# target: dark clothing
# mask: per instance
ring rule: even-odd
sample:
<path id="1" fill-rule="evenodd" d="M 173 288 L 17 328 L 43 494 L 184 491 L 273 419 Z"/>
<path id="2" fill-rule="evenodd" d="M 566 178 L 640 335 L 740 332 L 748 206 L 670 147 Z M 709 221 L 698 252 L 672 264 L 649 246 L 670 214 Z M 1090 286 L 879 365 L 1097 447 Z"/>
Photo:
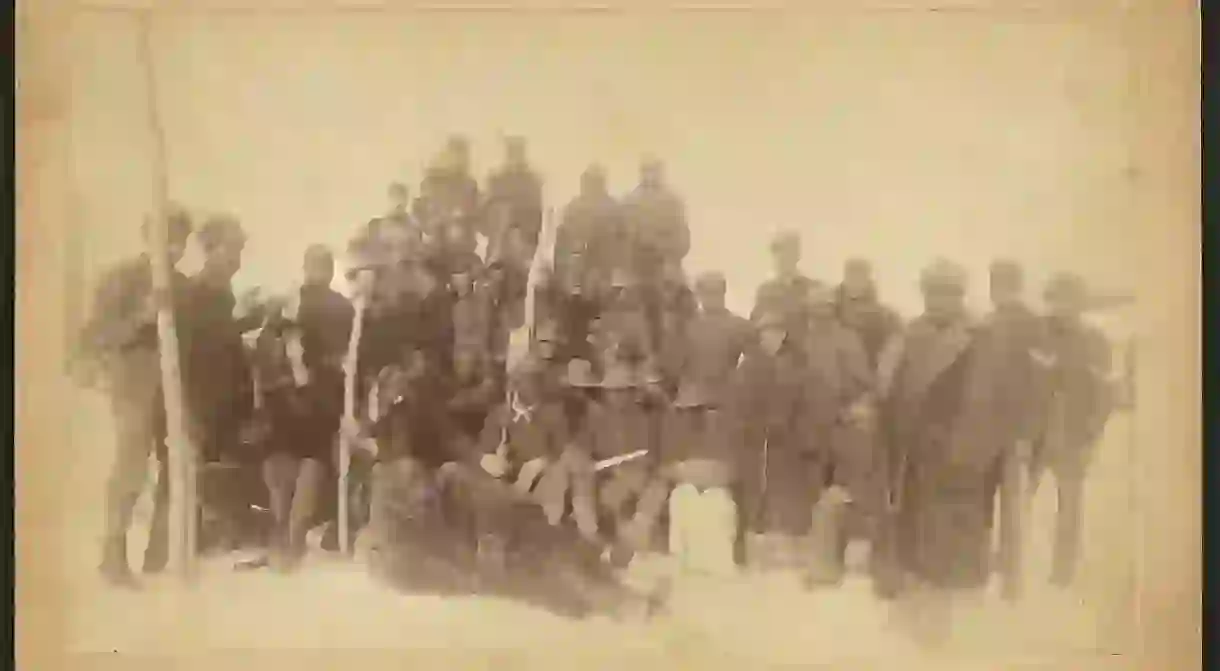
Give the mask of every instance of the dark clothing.
<path id="1" fill-rule="evenodd" d="M 448 407 L 452 416 L 455 430 L 466 440 L 473 444 L 479 441 L 488 414 L 495 405 L 503 401 L 504 395 L 502 386 L 493 374 L 478 375 L 471 379 L 456 381 L 453 395 L 448 401 Z"/>
<path id="2" fill-rule="evenodd" d="M 434 168 L 428 171 L 420 186 L 420 198 L 416 201 L 415 216 L 423 225 L 426 230 L 439 230 L 442 224 L 449 221 L 456 221 L 473 231 L 479 230 L 478 212 L 480 196 L 477 181 L 468 174 L 442 170 Z"/>
<path id="3" fill-rule="evenodd" d="M 838 292 L 836 308 L 839 319 L 843 325 L 855 331 L 861 339 L 867 356 L 870 368 L 876 368 L 880 352 L 887 342 L 898 334 L 902 327 L 902 321 L 896 312 L 881 304 L 873 294 L 861 297 L 848 297 L 840 285 Z"/>
<path id="4" fill-rule="evenodd" d="M 578 280 L 583 284 L 597 288 L 607 285 L 615 268 L 625 268 L 629 257 L 629 240 L 621 206 L 607 193 L 580 194 L 564 208 L 562 223 L 557 231 L 555 257 L 557 276 L 563 280 L 560 284 L 570 284 Z"/>
<path id="5" fill-rule="evenodd" d="M 788 279 L 774 278 L 763 283 L 757 290 L 755 304 L 750 316 L 750 321 L 756 321 L 764 314 L 777 314 L 782 317 L 789 338 L 797 342 L 803 342 L 808 316 L 808 312 L 805 305 L 809 291 L 815 285 L 815 281 L 803 275 L 798 274 Z"/>
<path id="6" fill-rule="evenodd" d="M 135 350 L 155 350 L 158 344 L 155 314 L 144 309 L 152 294 L 152 275 L 149 260 L 144 254 L 116 265 L 104 274 L 97 287 L 91 313 L 80 339 L 86 355 L 111 363 L 122 363 L 115 360 L 123 354 Z M 181 322 L 187 315 L 184 305 L 189 296 L 189 282 L 185 275 L 175 269 L 171 273 L 171 288 L 176 319 Z"/>
<path id="7" fill-rule="evenodd" d="M 679 337 L 672 338 L 662 356 L 663 365 L 668 376 L 678 381 L 680 387 L 684 384 L 696 386 L 710 405 L 725 407 L 731 399 L 734 376 L 740 359 L 752 345 L 755 334 L 749 322 L 727 310 L 697 313 L 682 325 Z"/>
<path id="8" fill-rule="evenodd" d="M 893 486 L 899 488 L 901 504 L 897 514 L 897 555 L 899 563 L 918 579 L 937 587 L 963 587 L 980 585 L 987 573 L 987 522 L 986 479 L 974 469 L 962 467 L 952 456 L 952 437 L 962 416 L 968 393 L 968 382 L 976 353 L 973 327 L 963 320 L 941 327 L 922 317 L 913 322 L 904 337 L 903 351 L 885 409 L 886 442 L 896 450 L 888 462 L 895 467 Z"/>
<path id="9" fill-rule="evenodd" d="M 520 463 L 539 458 L 551 460 L 558 458 L 567 442 L 569 435 L 567 418 L 562 404 L 555 402 L 542 402 L 528 409 L 502 404 L 492 410 L 484 424 L 479 449 L 484 453 L 494 452 L 502 440 L 506 440 L 511 460 Z"/>
<path id="10" fill-rule="evenodd" d="M 690 251 L 691 238 L 684 203 L 680 197 L 665 188 L 652 189 L 641 186 L 634 190 L 623 199 L 622 206 L 631 248 L 632 266 L 644 283 L 648 284 L 658 282 L 663 268 L 667 263 L 680 264 Z"/>
<path id="11" fill-rule="evenodd" d="M 528 245 L 532 248 L 537 245 L 542 226 L 543 207 L 542 202 L 542 182 L 538 175 L 527 167 L 505 167 L 491 174 L 488 181 L 488 198 L 490 206 L 505 205 L 508 209 L 507 225 L 520 231 Z"/>
<path id="12" fill-rule="evenodd" d="M 375 425 L 373 434 L 378 446 L 378 463 L 386 463 L 401 459 L 411 459 L 431 471 L 450 461 L 458 460 L 467 456 L 454 453 L 453 433 L 455 428 L 447 408 L 450 386 L 446 380 L 431 375 L 408 384 L 401 392 L 401 400 L 397 400 L 396 390 L 384 385 L 379 393 L 380 401 L 384 409 Z M 386 382 L 387 376 L 383 375 L 381 381 Z"/>
<path id="13" fill-rule="evenodd" d="M 387 305 L 380 311 L 366 313 L 363 333 L 359 348 L 358 362 L 361 380 L 386 366 L 399 361 L 405 346 L 415 346 L 423 349 L 433 356 L 439 366 L 447 367 L 452 358 L 453 332 L 453 297 L 448 291 L 438 288 L 422 299 L 412 293 L 403 293 L 395 303 Z"/>

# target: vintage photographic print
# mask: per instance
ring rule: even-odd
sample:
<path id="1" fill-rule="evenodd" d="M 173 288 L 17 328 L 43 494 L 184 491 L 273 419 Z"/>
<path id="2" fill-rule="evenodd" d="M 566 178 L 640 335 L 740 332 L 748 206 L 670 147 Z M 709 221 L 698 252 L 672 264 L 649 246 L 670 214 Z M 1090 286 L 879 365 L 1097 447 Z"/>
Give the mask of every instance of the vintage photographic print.
<path id="1" fill-rule="evenodd" d="M 16 632 L 18 668 L 688 669 L 1201 669 L 1198 7 L 1177 1 L 832 2 L 698 5 L 90 0 L 19 3 L 17 35 Z"/>

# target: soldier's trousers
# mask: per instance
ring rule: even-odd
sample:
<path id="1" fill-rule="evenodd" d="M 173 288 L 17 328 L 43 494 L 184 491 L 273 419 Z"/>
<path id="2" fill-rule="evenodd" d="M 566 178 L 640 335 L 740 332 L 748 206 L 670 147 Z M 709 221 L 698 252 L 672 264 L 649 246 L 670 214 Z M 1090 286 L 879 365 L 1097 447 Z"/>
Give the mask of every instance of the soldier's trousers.
<path id="1" fill-rule="evenodd" d="M 1081 546 L 1081 525 L 1083 509 L 1083 477 L 1075 474 L 1061 476 L 1057 474 L 1056 479 L 1058 502 L 1054 539 L 1052 565 L 1052 580 L 1055 584 L 1065 586 L 1071 584 L 1075 577 Z"/>
<path id="2" fill-rule="evenodd" d="M 899 517 L 899 552 L 903 566 L 923 582 L 938 587 L 976 587 L 986 583 L 988 562 L 989 532 L 986 473 L 975 468 L 950 466 L 934 458 L 912 460 L 906 481 L 903 504 Z"/>
<path id="3" fill-rule="evenodd" d="M 160 463 L 160 471 L 154 495 L 154 520 L 145 562 L 163 565 L 168 552 L 167 540 L 169 483 L 165 444 L 166 428 L 158 356 L 156 352 L 140 352 L 128 355 L 115 372 L 111 394 L 111 407 L 115 430 L 115 455 L 106 488 L 105 555 L 103 562 L 111 568 L 127 570 L 126 537 L 131 524 L 133 509 L 147 480 L 149 455 L 155 453 Z"/>
<path id="4" fill-rule="evenodd" d="M 275 523 L 271 541 L 273 550 L 279 554 L 283 553 L 295 558 L 305 552 L 305 536 L 318 511 L 318 505 L 325 479 L 326 469 L 323 463 L 315 459 L 303 459 L 284 453 L 277 453 L 268 458 L 264 465 L 264 478 L 269 491 L 270 506 Z"/>
<path id="5" fill-rule="evenodd" d="M 669 497 L 669 483 L 654 473 L 651 464 L 639 460 L 614 467 L 599 488 L 597 493 L 599 508 L 618 524 L 618 537 L 636 551 L 645 549 Z M 634 498 L 634 510 L 629 517 L 627 513 Z"/>
<path id="6" fill-rule="evenodd" d="M 988 510 L 987 517 L 989 521 L 995 518 L 992 506 L 998 504 L 999 509 L 998 550 L 999 569 L 1001 574 L 1003 596 L 1010 599 L 1019 596 L 1023 588 L 1023 515 L 1026 499 L 1026 493 L 1023 486 L 1026 467 L 1011 450 L 1005 450 L 996 461 L 989 476 L 987 495 Z"/>

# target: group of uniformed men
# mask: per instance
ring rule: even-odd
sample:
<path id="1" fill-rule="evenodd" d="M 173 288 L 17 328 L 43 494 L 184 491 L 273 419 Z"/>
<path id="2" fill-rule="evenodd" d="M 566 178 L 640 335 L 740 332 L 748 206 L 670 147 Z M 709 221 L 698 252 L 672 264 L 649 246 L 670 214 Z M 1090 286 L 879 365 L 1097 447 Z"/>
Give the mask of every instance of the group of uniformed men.
<path id="1" fill-rule="evenodd" d="M 1078 276 L 1059 274 L 1046 287 L 1047 314 L 1037 314 L 1023 302 L 1023 270 L 1012 261 L 995 261 L 990 275 L 991 313 L 976 319 L 966 310 L 967 273 L 952 261 L 936 260 L 921 275 L 925 311 L 906 322 L 879 300 L 868 261 L 852 259 L 835 285 L 802 275 L 800 235 L 783 232 L 771 242 L 775 276 L 761 286 L 748 319 L 725 308 L 726 278 L 715 271 L 687 280 L 682 267 L 691 242 L 683 201 L 667 186 L 659 160 L 644 161 L 638 186 L 622 199 L 609 194 L 605 172 L 593 165 L 582 176 L 580 194 L 561 211 L 552 270 L 525 305 L 531 262 L 544 232 L 542 182 L 528 162 L 523 140 L 509 139 L 506 162 L 482 188 L 469 173 L 469 145 L 454 136 L 425 177 L 415 200 L 403 184 L 390 186 L 391 210 L 362 227 L 346 251 L 353 300 L 331 290 L 335 261 L 329 249 L 315 245 L 305 254 L 303 287 L 287 299 L 239 306 L 230 287 L 246 238 L 233 217 L 211 217 L 194 236 L 204 253 L 203 271 L 190 279 L 176 274 L 174 294 L 191 437 L 205 462 L 242 461 L 239 447 L 255 441 L 272 517 L 271 564 L 290 568 L 305 554 L 305 536 L 327 509 L 337 435 L 360 447 L 351 472 L 368 494 L 359 545 L 383 576 L 432 564 L 451 567 L 468 554 L 475 572 L 504 567 L 508 553 L 548 562 L 522 549 L 556 528 L 565 530 L 598 563 L 621 568 L 635 554 L 663 543 L 686 571 L 725 573 L 740 565 L 800 565 L 810 585 L 837 584 L 851 540 L 870 546 L 872 577 L 882 596 L 906 587 L 969 588 L 985 584 L 997 557 L 1008 595 L 1019 592 L 1021 477 L 1052 470 L 1060 492 L 1053 581 L 1071 582 L 1080 545 L 1081 483 L 1110 411 L 1110 345 L 1082 319 L 1089 293 Z M 116 583 L 132 584 L 125 539 L 150 449 L 161 445 L 165 432 L 148 255 L 113 270 L 102 283 L 85 342 L 110 365 L 119 454 L 110 481 L 103 573 Z M 170 263 L 177 263 L 194 228 L 189 215 L 175 210 L 168 217 Z M 165 566 L 165 515 L 160 504 L 143 570 Z M 356 361 L 354 417 L 344 419 L 345 361 Z M 524 358 L 509 354 L 529 312 L 534 326 Z M 995 500 L 1000 503 L 1000 550 L 991 551 Z M 203 505 L 236 517 L 224 494 Z M 161 476 L 156 499 L 163 503 L 167 478 Z"/>

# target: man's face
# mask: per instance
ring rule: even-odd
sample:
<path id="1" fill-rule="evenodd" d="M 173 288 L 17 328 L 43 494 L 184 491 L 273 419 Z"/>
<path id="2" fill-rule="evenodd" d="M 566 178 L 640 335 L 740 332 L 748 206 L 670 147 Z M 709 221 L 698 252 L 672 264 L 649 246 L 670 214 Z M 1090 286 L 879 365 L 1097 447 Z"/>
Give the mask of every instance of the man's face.
<path id="1" fill-rule="evenodd" d="M 965 298 L 964 291 L 956 287 L 935 287 L 924 290 L 925 310 L 929 317 L 937 321 L 944 321 L 953 319 L 962 314 L 965 308 Z"/>
<path id="2" fill-rule="evenodd" d="M 848 265 L 845 269 L 843 283 L 843 287 L 847 295 L 852 298 L 859 298 L 867 295 L 872 290 L 873 282 L 870 269 L 865 266 L 857 265 Z"/>
<path id="3" fill-rule="evenodd" d="M 701 307 L 704 311 L 712 311 L 724 309 L 725 301 L 726 287 L 721 283 L 708 283 L 701 283 L 697 288 L 696 296 Z"/>
<path id="4" fill-rule="evenodd" d="M 1020 282 L 1015 278 L 1004 275 L 993 274 L 989 286 L 991 301 L 995 307 L 1003 307 L 1017 303 L 1020 299 L 1021 295 L 1021 289 Z"/>
<path id="5" fill-rule="evenodd" d="M 304 266 L 305 283 L 312 286 L 329 286 L 333 280 L 334 272 L 334 261 L 329 253 L 318 251 L 312 251 L 306 255 Z"/>
<path id="6" fill-rule="evenodd" d="M 219 245 L 206 254 L 205 264 L 214 269 L 224 277 L 232 278 L 241 269 L 244 245 L 237 243 L 230 243 L 226 242 Z"/>
<path id="7" fill-rule="evenodd" d="M 774 263 L 777 273 L 783 276 L 787 276 L 795 274 L 800 261 L 800 252 L 799 248 L 791 244 L 785 244 L 776 248 L 773 254 Z"/>
<path id="8" fill-rule="evenodd" d="M 641 167 L 641 185 L 647 188 L 658 188 L 662 186 L 663 182 L 663 170 L 659 164 L 649 163 Z"/>
<path id="9" fill-rule="evenodd" d="M 395 213 L 402 213 L 407 211 L 409 207 L 410 201 L 409 191 L 401 185 L 397 185 L 390 188 L 389 192 L 389 196 L 391 211 Z"/>
<path id="10" fill-rule="evenodd" d="M 816 319 L 826 319 L 834 316 L 834 303 L 832 290 L 826 286 L 818 286 L 810 290 L 806 298 L 808 311 L 811 316 Z"/>

